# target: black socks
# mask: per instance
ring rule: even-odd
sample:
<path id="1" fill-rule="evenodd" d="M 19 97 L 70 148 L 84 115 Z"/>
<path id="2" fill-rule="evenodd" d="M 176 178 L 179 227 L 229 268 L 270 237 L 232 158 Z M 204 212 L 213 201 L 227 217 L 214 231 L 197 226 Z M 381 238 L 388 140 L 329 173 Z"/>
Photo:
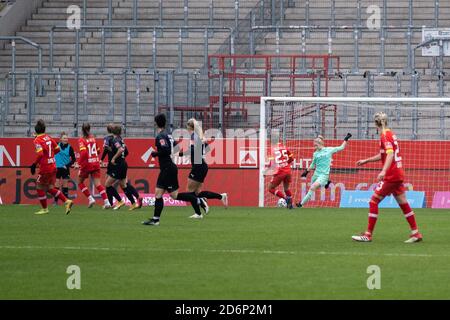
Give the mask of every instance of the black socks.
<path id="1" fill-rule="evenodd" d="M 122 189 L 124 192 L 126 196 L 134 206 L 135 203 L 135 200 L 133 195 L 131 191 L 128 186 L 126 188 Z"/>
<path id="2" fill-rule="evenodd" d="M 131 185 L 129 181 L 127 184 L 127 188 L 133 196 L 137 199 L 141 198 L 140 197 L 138 191 L 134 188 L 135 187 Z"/>
<path id="3" fill-rule="evenodd" d="M 185 192 L 187 193 L 178 193 L 178 195 L 176 200 L 182 200 L 180 201 L 190 202 L 196 214 L 201 215 L 198 199 L 198 198 L 193 192 L 189 193 Z"/>
<path id="4" fill-rule="evenodd" d="M 112 186 L 108 187 L 107 186 L 106 190 L 108 198 L 109 201 L 112 206 L 113 203 L 113 198 L 114 198 L 118 201 L 122 201 L 122 199 L 115 188 Z"/>
<path id="5" fill-rule="evenodd" d="M 164 204 L 164 200 L 161 198 L 156 198 L 155 201 L 154 215 L 153 219 L 155 220 L 159 220 L 160 217 L 163 210 Z"/>
<path id="6" fill-rule="evenodd" d="M 200 198 L 212 199 L 216 199 L 221 200 L 222 198 L 223 197 L 219 194 L 214 192 L 206 191 L 202 191 L 196 196 Z"/>

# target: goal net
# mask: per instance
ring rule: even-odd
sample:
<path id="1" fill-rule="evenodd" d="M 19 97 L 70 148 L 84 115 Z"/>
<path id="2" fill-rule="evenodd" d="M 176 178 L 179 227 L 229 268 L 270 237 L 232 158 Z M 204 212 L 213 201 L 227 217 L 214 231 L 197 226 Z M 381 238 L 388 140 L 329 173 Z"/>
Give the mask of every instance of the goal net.
<path id="1" fill-rule="evenodd" d="M 381 162 L 370 163 L 363 166 L 357 166 L 356 161 L 373 156 L 380 152 L 380 135 L 374 123 L 374 114 L 383 111 L 388 117 L 388 127 L 396 134 L 406 178 L 405 185 L 410 194 L 424 194 L 422 207 L 435 208 L 450 206 L 450 98 L 383 98 L 317 97 L 293 98 L 279 97 L 262 97 L 260 109 L 260 135 L 259 206 L 264 207 L 275 207 L 279 198 L 268 191 L 274 170 L 268 170 L 273 145 L 279 142 L 292 152 L 295 159 L 291 164 L 292 177 L 291 188 L 294 202 L 301 200 L 307 193 L 311 184 L 312 171 L 306 179 L 301 177 L 302 172 L 310 165 L 314 154 L 313 140 L 319 135 L 323 135 L 326 147 L 335 147 L 341 145 L 347 132 L 353 135 L 344 150 L 333 155 L 329 179 L 331 183 L 327 189 L 320 187 L 305 207 L 340 207 L 344 192 L 346 197 L 353 191 L 357 191 L 356 195 L 363 194 L 359 191 L 373 191 L 377 186 L 377 176 L 382 167 Z M 277 189 L 283 191 L 283 183 Z"/>

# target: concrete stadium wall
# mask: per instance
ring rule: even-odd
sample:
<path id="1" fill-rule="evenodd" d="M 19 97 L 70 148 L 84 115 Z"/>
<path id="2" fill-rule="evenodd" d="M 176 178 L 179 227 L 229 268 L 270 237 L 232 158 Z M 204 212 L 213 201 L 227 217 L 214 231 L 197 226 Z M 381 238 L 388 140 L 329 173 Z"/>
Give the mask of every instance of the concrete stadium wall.
<path id="1" fill-rule="evenodd" d="M 0 15 L 0 36 L 13 36 L 20 27 L 26 23 L 27 19 L 30 19 L 32 15 L 36 10 L 37 8 L 41 6 L 44 0 L 17 0 L 14 4 L 4 9 Z"/>

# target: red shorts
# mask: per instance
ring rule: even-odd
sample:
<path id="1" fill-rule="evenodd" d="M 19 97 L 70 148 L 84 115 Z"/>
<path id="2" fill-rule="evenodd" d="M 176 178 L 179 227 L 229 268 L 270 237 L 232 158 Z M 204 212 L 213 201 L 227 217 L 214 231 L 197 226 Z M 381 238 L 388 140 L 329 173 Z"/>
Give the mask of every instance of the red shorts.
<path id="1" fill-rule="evenodd" d="M 386 197 L 392 194 L 396 196 L 403 194 L 406 190 L 406 189 L 402 181 L 396 182 L 387 182 L 384 181 L 380 182 L 375 190 L 375 193 L 380 196 Z"/>
<path id="2" fill-rule="evenodd" d="M 284 183 L 291 183 L 292 179 L 292 177 L 291 173 L 279 173 L 272 176 L 271 184 L 275 187 L 279 185 L 283 182 Z"/>
<path id="3" fill-rule="evenodd" d="M 90 176 L 95 179 L 99 179 L 101 178 L 101 174 L 100 169 L 88 170 L 86 170 L 80 169 L 79 173 L 79 177 L 83 179 L 87 179 Z"/>
<path id="4" fill-rule="evenodd" d="M 55 184 L 56 180 L 56 171 L 48 173 L 39 173 L 37 177 L 36 182 L 39 186 L 50 186 Z"/>

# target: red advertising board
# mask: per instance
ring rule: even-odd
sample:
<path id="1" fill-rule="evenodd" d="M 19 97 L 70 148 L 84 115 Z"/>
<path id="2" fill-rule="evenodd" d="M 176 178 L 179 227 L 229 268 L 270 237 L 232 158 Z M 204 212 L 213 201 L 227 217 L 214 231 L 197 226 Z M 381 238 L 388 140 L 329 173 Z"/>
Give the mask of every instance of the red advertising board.
<path id="1" fill-rule="evenodd" d="M 210 169 L 203 189 L 219 192 L 228 192 L 231 206 L 254 206 L 258 204 L 258 167 L 257 140 L 243 139 L 239 140 L 223 139 L 217 139 L 210 142 L 211 151 L 207 159 Z M 0 195 L 4 204 L 13 203 L 32 204 L 36 203 L 35 178 L 31 176 L 29 167 L 35 158 L 33 139 L 29 138 L 0 138 Z M 141 193 L 153 193 L 158 173 L 157 162 L 150 155 L 150 147 L 155 148 L 153 139 L 124 139 L 130 151 L 127 161 L 129 166 L 128 177 Z M 189 157 L 175 158 L 179 166 L 179 182 L 182 190 L 186 189 L 188 175 L 190 171 Z M 76 179 L 77 171 L 71 170 L 70 194 L 77 199 L 77 203 L 85 204 L 87 201 L 81 193 L 76 190 Z M 70 139 L 69 142 L 77 152 L 77 139 Z M 183 150 L 187 150 L 188 140 L 180 144 Z M 98 147 L 103 146 L 103 139 L 98 139 Z M 211 201 L 212 205 L 221 203 L 217 201 Z M 95 191 L 91 188 L 91 192 L 95 195 Z"/>
<path id="2" fill-rule="evenodd" d="M 253 160 L 254 164 L 246 167 L 257 168 L 257 151 L 254 157 L 244 157 L 248 153 L 258 149 L 258 140 L 254 139 L 215 139 L 208 142 L 211 150 L 207 155 L 207 161 L 210 167 L 223 168 L 240 168 L 243 160 L 249 163 Z M 30 166 L 35 158 L 34 147 L 32 138 L 0 138 L 0 167 L 15 167 Z M 128 165 L 132 168 L 138 168 L 157 167 L 157 162 L 150 156 L 151 148 L 155 149 L 155 139 L 151 138 L 145 139 L 129 139 L 124 140 L 130 152 L 127 158 Z M 190 167 L 189 157 L 177 158 L 175 160 L 180 167 Z M 189 141 L 185 139 L 180 142 L 180 150 L 187 150 L 189 145 Z M 77 154 L 78 146 L 78 140 L 72 137 L 69 141 Z M 97 148 L 102 149 L 103 143 L 103 139 L 97 139 Z"/>

